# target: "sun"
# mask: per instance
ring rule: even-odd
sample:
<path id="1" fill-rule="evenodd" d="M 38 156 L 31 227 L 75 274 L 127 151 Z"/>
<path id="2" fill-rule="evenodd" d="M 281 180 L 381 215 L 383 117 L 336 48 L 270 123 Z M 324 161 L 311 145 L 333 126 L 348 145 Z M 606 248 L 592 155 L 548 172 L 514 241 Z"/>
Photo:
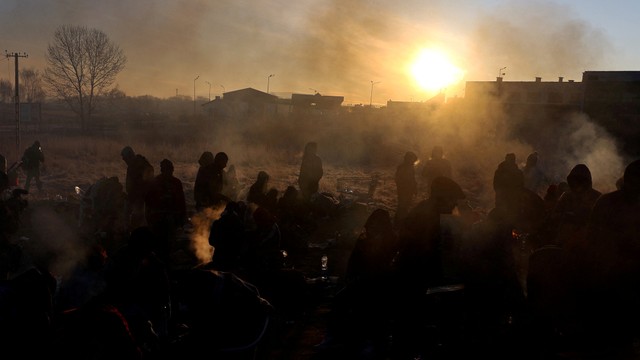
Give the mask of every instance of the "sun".
<path id="1" fill-rule="evenodd" d="M 411 74 L 419 86 L 423 89 L 429 91 L 440 91 L 448 86 L 461 80 L 463 75 L 463 71 L 452 63 L 448 58 L 446 54 L 440 51 L 433 49 L 423 49 L 418 55 L 411 66 Z"/>

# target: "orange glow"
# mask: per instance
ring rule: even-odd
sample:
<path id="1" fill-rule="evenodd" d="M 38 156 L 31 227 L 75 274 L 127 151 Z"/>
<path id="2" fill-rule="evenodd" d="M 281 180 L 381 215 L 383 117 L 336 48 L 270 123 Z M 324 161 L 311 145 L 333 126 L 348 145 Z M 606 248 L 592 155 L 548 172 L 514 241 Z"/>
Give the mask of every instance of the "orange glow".
<path id="1" fill-rule="evenodd" d="M 411 66 L 411 73 L 417 83 L 422 89 L 430 91 L 440 91 L 447 87 L 460 81 L 463 76 L 463 71 L 452 63 L 449 59 L 446 54 L 438 50 L 432 49 L 423 49 L 418 55 Z"/>

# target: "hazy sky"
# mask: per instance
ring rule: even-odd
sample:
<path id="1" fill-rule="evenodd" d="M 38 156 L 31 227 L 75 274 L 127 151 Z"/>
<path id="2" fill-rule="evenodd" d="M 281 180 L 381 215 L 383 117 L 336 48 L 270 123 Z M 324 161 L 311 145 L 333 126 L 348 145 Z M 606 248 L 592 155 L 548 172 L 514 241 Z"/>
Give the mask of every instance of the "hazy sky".
<path id="1" fill-rule="evenodd" d="M 421 48 L 436 48 L 446 53 L 453 64 L 465 72 L 460 82 L 445 89 L 447 96 L 463 96 L 464 82 L 493 80 L 505 66 L 505 80 L 531 80 L 539 76 L 545 81 L 555 81 L 559 77 L 580 81 L 584 70 L 640 70 L 640 54 L 637 50 L 640 34 L 637 23 L 640 2 L 633 0 L 558 0 L 554 1 L 456 0 L 431 1 L 417 0 L 382 1 L 378 0 L 111 0 L 1 0 L 0 5 L 0 50 L 28 53 L 28 58 L 20 60 L 20 66 L 44 70 L 44 55 L 56 29 L 62 25 L 81 25 L 102 30 L 123 50 L 128 60 L 126 67 L 116 80 L 120 89 L 130 96 L 151 95 L 163 98 L 179 95 L 193 96 L 194 88 L 198 97 L 216 96 L 225 91 L 251 87 L 275 93 L 315 93 L 345 96 L 345 104 L 364 103 L 384 104 L 387 100 L 424 101 L 436 94 L 419 88 L 408 69 Z M 13 60 L 6 59 L 0 77 L 13 80 Z"/>

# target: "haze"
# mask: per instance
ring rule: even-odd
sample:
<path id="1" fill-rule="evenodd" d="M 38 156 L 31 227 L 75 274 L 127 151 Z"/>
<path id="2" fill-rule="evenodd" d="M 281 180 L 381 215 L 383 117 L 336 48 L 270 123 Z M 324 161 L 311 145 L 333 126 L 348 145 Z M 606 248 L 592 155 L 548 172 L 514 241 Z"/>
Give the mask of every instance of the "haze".
<path id="1" fill-rule="evenodd" d="M 29 57 L 21 61 L 21 67 L 44 68 L 44 54 L 56 28 L 62 25 L 81 25 L 102 30 L 123 49 L 128 59 L 126 68 L 116 79 L 117 86 L 129 96 L 148 95 L 164 98 L 179 95 L 192 96 L 195 88 L 197 97 L 216 96 L 223 92 L 249 87 L 266 91 L 268 80 L 271 93 L 314 93 L 344 96 L 346 104 L 369 103 L 370 95 L 374 104 L 385 104 L 387 100 L 408 101 L 425 101 L 435 95 L 438 90 L 423 90 L 411 73 L 411 64 L 423 48 L 434 48 L 446 53 L 452 63 L 465 73 L 459 81 L 443 89 L 449 97 L 463 95 L 465 80 L 493 80 L 504 66 L 506 80 L 556 79 L 560 76 L 578 81 L 585 70 L 637 70 L 640 56 L 629 52 L 639 36 L 624 27 L 633 28 L 634 1 L 618 1 L 615 7 L 596 1 L 473 1 L 469 0 L 384 2 L 380 1 L 348 0 L 249 1 L 245 0 L 87 1 L 4 0 L 0 5 L 0 38 L 3 50 L 10 52 L 26 52 Z M 8 61 L 0 73 L 2 78 L 12 79 L 13 65 Z"/>

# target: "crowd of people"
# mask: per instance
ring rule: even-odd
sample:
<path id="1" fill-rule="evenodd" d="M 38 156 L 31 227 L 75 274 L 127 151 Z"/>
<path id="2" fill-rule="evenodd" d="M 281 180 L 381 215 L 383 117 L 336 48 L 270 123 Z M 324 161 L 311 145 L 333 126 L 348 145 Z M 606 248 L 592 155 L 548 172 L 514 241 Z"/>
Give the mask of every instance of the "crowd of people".
<path id="1" fill-rule="evenodd" d="M 315 347 L 319 355 L 335 358 L 408 359 L 484 356 L 492 358 L 637 358 L 640 284 L 640 159 L 627 164 L 615 191 L 604 193 L 594 188 L 589 166 L 577 163 L 566 176 L 566 183 L 553 183 L 538 166 L 539 153 L 530 153 L 525 166 L 519 166 L 514 153 L 506 153 L 493 175 L 494 207 L 484 216 L 474 215 L 465 200 L 468 195 L 455 179 L 455 170 L 440 146 L 436 146 L 421 170 L 417 171 L 418 155 L 408 150 L 395 170 L 397 209 L 371 208 L 351 249 L 339 291 L 331 298 L 324 340 Z M 67 277 L 56 278 L 49 267 L 52 258 L 34 258 L 25 266 L 29 251 L 15 238 L 26 203 L 19 198 L 29 190 L 11 188 L 5 163 L 0 179 L 3 194 L 0 218 L 0 342 L 29 357 L 58 355 L 73 359 L 100 358 L 159 359 L 200 357 L 203 352 L 222 359 L 246 353 L 249 358 L 269 357 L 269 343 L 263 340 L 276 321 L 299 320 L 305 310 L 309 284 L 303 271 L 286 266 L 286 254 L 308 249 L 301 238 L 317 229 L 320 220 L 343 215 L 341 206 L 328 211 L 327 194 L 318 193 L 324 170 L 316 142 L 306 143 L 297 186 L 290 185 L 282 193 L 270 184 L 269 170 L 260 170 L 243 198 L 227 153 L 204 151 L 198 160 L 199 167 L 194 184 L 195 211 L 218 208 L 220 215 L 209 224 L 208 241 L 213 249 L 210 260 L 187 269 L 172 267 L 172 254 L 189 219 L 182 179 L 176 177 L 171 159 L 161 160 L 158 174 L 146 158 L 127 145 L 120 151 L 127 168 L 124 187 L 114 177 L 95 184 L 87 193 L 94 194 L 83 259 Z M 29 150 L 27 177 L 43 187 L 36 169 L 45 161 L 38 141 Z M 110 247 L 104 232 L 122 223 L 123 242 Z M 428 185 L 423 198 L 418 183 L 419 177 Z"/>

